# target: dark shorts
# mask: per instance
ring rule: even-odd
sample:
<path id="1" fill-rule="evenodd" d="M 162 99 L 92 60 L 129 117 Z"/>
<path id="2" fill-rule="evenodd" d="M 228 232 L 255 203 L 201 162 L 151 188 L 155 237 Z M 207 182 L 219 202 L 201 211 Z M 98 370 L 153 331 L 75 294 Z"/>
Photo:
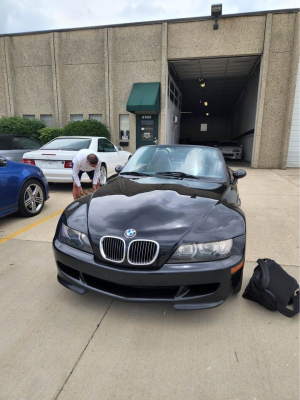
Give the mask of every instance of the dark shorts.
<path id="1" fill-rule="evenodd" d="M 84 172 L 87 173 L 87 174 L 91 180 L 92 181 L 93 181 L 94 175 L 95 170 L 89 171 L 84 171 L 80 170 L 78 174 L 79 180 L 81 179 L 82 175 Z M 73 167 L 73 162 L 72 164 L 72 169 Z M 73 181 L 75 180 L 72 177 Z"/>

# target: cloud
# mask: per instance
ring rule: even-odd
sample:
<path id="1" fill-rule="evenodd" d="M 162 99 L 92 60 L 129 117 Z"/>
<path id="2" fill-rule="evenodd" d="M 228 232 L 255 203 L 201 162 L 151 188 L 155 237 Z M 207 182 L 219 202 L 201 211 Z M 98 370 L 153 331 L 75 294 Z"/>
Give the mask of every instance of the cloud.
<path id="1" fill-rule="evenodd" d="M 34 3 L 30 0 L 24 0 L 20 1 L 14 0 L 0 0 L 0 33 L 14 33 L 28 31 L 32 31 L 52 29 L 55 24 L 51 17 L 47 16 L 43 9 L 41 9 L 38 1 Z"/>
<path id="2" fill-rule="evenodd" d="M 118 17 L 125 21 L 137 21 L 154 20 L 167 19 L 168 15 L 166 11 L 162 5 L 153 3 L 145 3 L 145 1 L 137 1 L 126 5 L 120 13 L 118 13 Z"/>

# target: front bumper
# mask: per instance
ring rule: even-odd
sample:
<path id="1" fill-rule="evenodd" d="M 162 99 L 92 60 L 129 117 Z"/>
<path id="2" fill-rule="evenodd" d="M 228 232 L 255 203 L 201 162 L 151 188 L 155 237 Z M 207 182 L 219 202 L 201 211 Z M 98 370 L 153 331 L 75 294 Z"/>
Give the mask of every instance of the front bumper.
<path id="1" fill-rule="evenodd" d="M 90 290 L 98 292 L 119 300 L 134 302 L 167 302 L 172 304 L 175 309 L 201 309 L 215 307 L 221 305 L 241 281 L 243 268 L 232 274 L 231 269 L 243 262 L 245 249 L 245 235 L 235 239 L 237 246 L 240 250 L 240 254 L 235 254 L 224 260 L 208 262 L 186 264 L 166 264 L 156 270 L 130 270 L 105 264 L 95 260 L 93 255 L 80 251 L 65 244 L 54 238 L 53 246 L 58 272 L 58 281 L 66 287 L 80 294 L 84 294 Z"/>
<path id="2" fill-rule="evenodd" d="M 240 159 L 242 158 L 242 154 L 240 153 L 223 153 L 224 158 L 235 159 Z"/>

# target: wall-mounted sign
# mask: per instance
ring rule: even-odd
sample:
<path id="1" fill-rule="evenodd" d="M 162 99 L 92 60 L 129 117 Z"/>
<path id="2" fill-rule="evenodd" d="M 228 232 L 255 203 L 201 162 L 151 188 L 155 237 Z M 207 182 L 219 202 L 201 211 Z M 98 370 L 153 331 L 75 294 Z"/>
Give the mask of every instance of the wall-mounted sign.
<path id="1" fill-rule="evenodd" d="M 129 130 L 121 130 L 120 133 L 120 140 L 129 140 L 130 138 L 130 134 Z"/>

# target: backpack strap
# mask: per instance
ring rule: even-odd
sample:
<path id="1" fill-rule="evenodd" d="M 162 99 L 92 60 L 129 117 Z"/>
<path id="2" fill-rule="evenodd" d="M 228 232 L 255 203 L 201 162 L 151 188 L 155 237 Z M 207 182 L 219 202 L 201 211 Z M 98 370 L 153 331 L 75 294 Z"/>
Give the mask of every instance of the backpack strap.
<path id="1" fill-rule="evenodd" d="M 276 304 L 279 312 L 280 311 L 285 316 L 290 318 L 299 313 L 299 306 L 300 300 L 299 289 L 295 292 L 294 299 L 293 297 L 294 301 L 293 310 L 287 308 L 283 305 L 280 303 L 276 301 Z"/>
<path id="2" fill-rule="evenodd" d="M 265 260 L 261 259 L 258 259 L 257 262 L 260 268 L 262 276 L 259 286 L 261 289 L 265 289 L 269 286 L 270 280 L 270 276 L 269 271 L 266 264 Z"/>

